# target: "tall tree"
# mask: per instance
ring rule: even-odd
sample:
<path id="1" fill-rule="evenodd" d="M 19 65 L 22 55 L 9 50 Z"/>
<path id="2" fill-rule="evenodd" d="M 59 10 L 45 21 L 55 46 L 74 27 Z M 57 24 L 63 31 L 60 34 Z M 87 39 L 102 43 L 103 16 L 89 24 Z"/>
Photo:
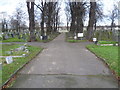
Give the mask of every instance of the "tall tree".
<path id="1" fill-rule="evenodd" d="M 46 17 L 47 21 L 46 19 L 47 33 L 49 34 L 51 32 L 56 32 L 57 31 L 58 21 L 59 18 L 58 15 L 60 9 L 58 5 L 58 2 L 49 2 L 48 1 L 47 5 L 46 9 L 47 7 L 46 12 Z"/>
<path id="2" fill-rule="evenodd" d="M 86 12 L 85 8 L 86 9 L 84 5 L 87 4 L 82 2 L 77 2 L 76 8 L 77 22 L 77 33 L 83 33 L 84 22 L 85 10 Z"/>
<path id="3" fill-rule="evenodd" d="M 96 16 L 95 18 L 96 14 L 95 16 L 96 10 L 96 1 L 94 0 L 90 0 L 90 7 L 89 16 L 89 20 L 87 29 L 87 33 L 86 37 L 88 40 L 92 40 L 93 36 L 93 31 L 94 33 L 93 29 L 94 31 L 94 27 Z"/>
<path id="4" fill-rule="evenodd" d="M 1 12 L 0 14 L 2 15 L 1 20 L 1 31 L 3 32 L 7 32 L 8 28 L 8 22 L 6 18 L 7 14 L 6 12 Z"/>
<path id="5" fill-rule="evenodd" d="M 70 32 L 75 33 L 80 33 L 78 32 L 82 33 L 83 31 L 84 24 L 84 20 L 86 9 L 85 7 L 86 3 L 87 2 L 70 2 L 69 0 L 69 4 L 71 16 L 71 21 Z"/>
<path id="6" fill-rule="evenodd" d="M 71 16 L 69 3 L 67 2 L 66 1 L 66 6 L 65 11 L 67 24 L 67 30 L 69 30 L 69 24 L 71 20 Z"/>
<path id="7" fill-rule="evenodd" d="M 47 2 L 43 0 L 40 2 L 40 5 L 35 5 L 40 9 L 41 13 L 41 35 L 43 35 L 44 37 L 45 32 L 44 28 L 45 24 L 46 26 L 47 31 L 46 29 L 47 33 L 48 34 L 49 34 L 53 31 L 56 31 L 57 30 L 58 22 L 59 16 L 58 18 L 59 9 L 58 2 Z"/>
<path id="8" fill-rule="evenodd" d="M 6 19 L 3 19 L 2 22 L 2 32 L 7 32 L 8 30 L 8 24 Z"/>
<path id="9" fill-rule="evenodd" d="M 101 1 L 102 0 L 100 0 L 96 2 L 96 8 L 95 15 L 95 19 L 94 30 L 96 30 L 97 26 L 97 22 L 100 21 L 102 21 L 105 16 L 103 13 L 103 5 Z"/>
<path id="10" fill-rule="evenodd" d="M 110 13 L 109 19 L 111 20 L 111 32 L 113 30 L 113 26 L 115 26 L 115 21 L 118 17 L 118 13 L 119 9 L 118 9 L 117 5 L 114 4 L 114 8 L 113 9 Z"/>
<path id="11" fill-rule="evenodd" d="M 16 9 L 12 16 L 10 16 L 9 25 L 10 23 L 10 28 L 15 30 L 18 37 L 20 40 L 20 33 L 23 29 L 25 27 L 22 27 L 26 24 L 25 20 L 26 16 L 25 18 L 26 14 L 22 9 L 22 4 L 19 4 Z"/>
<path id="12" fill-rule="evenodd" d="M 36 41 L 36 38 L 34 33 L 35 27 L 34 13 L 34 2 L 27 2 L 27 5 L 29 17 L 29 26 L 30 36 L 30 40 L 28 41 Z"/>

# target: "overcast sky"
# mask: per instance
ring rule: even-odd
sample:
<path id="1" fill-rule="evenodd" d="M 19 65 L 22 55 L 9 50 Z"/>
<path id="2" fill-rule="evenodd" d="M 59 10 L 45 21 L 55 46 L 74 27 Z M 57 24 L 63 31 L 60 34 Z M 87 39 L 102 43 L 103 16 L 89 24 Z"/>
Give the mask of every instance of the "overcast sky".
<path id="1" fill-rule="evenodd" d="M 19 3 L 22 3 L 24 8 L 24 10 L 28 11 L 27 10 L 26 4 L 26 0 L 0 0 L 0 12 L 7 12 L 7 15 L 12 15 Z M 107 11 L 109 11 L 113 9 L 113 4 L 116 3 L 117 5 L 118 1 L 120 1 L 120 0 L 104 0 L 103 1 L 104 8 L 103 6 L 104 15 L 105 13 L 106 15 L 110 13 Z M 61 17 L 60 21 L 63 23 L 66 23 L 66 17 L 64 13 L 66 13 L 64 11 L 65 5 L 64 0 L 61 0 L 62 3 L 61 4 L 60 17 L 61 15 L 60 19 Z M 110 23 L 108 20 L 99 24 L 103 25 L 106 24 L 110 24 Z M 85 24 L 87 25 L 87 21 Z M 35 0 L 37 1 L 39 0 Z M 1 15 L 0 17 L 1 19 Z M 117 20 L 116 22 L 118 22 Z"/>

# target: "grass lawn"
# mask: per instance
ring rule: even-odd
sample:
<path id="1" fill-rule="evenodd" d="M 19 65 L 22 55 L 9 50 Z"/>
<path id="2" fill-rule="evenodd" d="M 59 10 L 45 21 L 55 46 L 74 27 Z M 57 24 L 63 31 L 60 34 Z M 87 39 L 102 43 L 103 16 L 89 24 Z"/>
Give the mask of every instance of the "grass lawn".
<path id="1" fill-rule="evenodd" d="M 25 40 L 16 38 L 10 38 L 6 40 L 2 40 L 2 42 L 25 42 Z"/>
<path id="2" fill-rule="evenodd" d="M 9 64 L 6 64 L 5 59 L 6 58 L 1 58 L 2 60 L 2 64 L 3 62 L 2 67 L 2 84 L 4 84 L 11 76 L 15 71 L 16 73 L 16 69 L 17 70 L 22 67 L 22 66 L 28 62 L 38 54 L 42 49 L 43 48 L 32 46 L 28 46 L 28 48 L 30 52 L 28 55 L 29 56 L 17 58 L 13 58 L 13 63 Z M 3 45 L 2 49 L 3 47 L 2 52 L 3 50 L 3 56 L 7 54 L 4 54 L 5 51 L 9 51 L 9 49 L 14 49 L 22 45 L 17 44 L 13 44 L 11 45 Z M 21 53 L 18 53 L 18 57 L 20 54 Z"/>
<path id="3" fill-rule="evenodd" d="M 67 41 L 67 42 L 74 43 L 85 42 L 87 40 L 78 40 L 70 39 L 68 40 Z"/>
<path id="4" fill-rule="evenodd" d="M 116 75 L 119 76 L 120 76 L 120 67 L 117 66 L 119 66 L 118 63 L 119 63 L 118 59 L 119 61 L 118 56 L 119 58 L 118 53 L 118 46 L 102 46 L 92 45 L 88 45 L 87 48 L 94 53 L 99 57 L 104 58 L 106 63 L 108 64 L 111 69 L 111 70 L 115 71 Z"/>
<path id="5" fill-rule="evenodd" d="M 111 41 L 99 41 L 98 44 L 115 44 L 119 42 Z"/>
<path id="6" fill-rule="evenodd" d="M 5 52 L 12 50 L 10 49 L 15 49 L 21 46 L 20 44 L 3 44 L 2 47 L 2 52 L 0 52 L 0 55 L 5 56 L 11 56 Z M 14 52 L 12 55 L 12 56 L 21 55 L 26 52 L 17 51 L 19 52 Z M 1 49 L 0 48 L 0 50 L 1 50 Z"/>

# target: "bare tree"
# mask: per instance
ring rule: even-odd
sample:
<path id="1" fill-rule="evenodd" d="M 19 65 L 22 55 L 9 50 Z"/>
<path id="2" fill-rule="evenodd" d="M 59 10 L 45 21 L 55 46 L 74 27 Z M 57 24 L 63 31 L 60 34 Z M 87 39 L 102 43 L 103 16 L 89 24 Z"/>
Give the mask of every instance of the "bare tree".
<path id="1" fill-rule="evenodd" d="M 7 32 L 8 30 L 8 24 L 6 19 L 3 19 L 2 22 L 2 32 Z"/>
<path id="2" fill-rule="evenodd" d="M 49 2 L 48 1 L 47 5 L 46 9 L 47 7 L 46 12 L 46 18 L 47 32 L 48 34 L 52 32 L 56 32 L 57 31 L 58 21 L 59 18 L 58 15 L 60 9 L 58 5 L 58 2 Z"/>
<path id="3" fill-rule="evenodd" d="M 71 18 L 70 9 L 69 3 L 67 2 L 66 1 L 66 6 L 65 11 L 67 23 L 67 30 L 69 30 L 69 26 L 68 26 L 70 22 Z"/>
<path id="4" fill-rule="evenodd" d="M 71 21 L 70 32 L 74 33 L 78 33 L 81 32 L 82 34 L 84 25 L 84 20 L 86 9 L 85 7 L 86 3 L 87 2 L 68 2 L 69 4 L 71 16 Z"/>
<path id="5" fill-rule="evenodd" d="M 114 7 L 112 11 L 111 10 L 109 18 L 111 21 L 111 32 L 113 30 L 113 26 L 115 26 L 115 20 L 116 20 L 118 16 L 118 12 L 119 10 L 117 6 L 118 5 L 114 5 Z"/>
<path id="6" fill-rule="evenodd" d="M 39 5 L 34 4 L 40 9 L 41 13 L 41 34 L 43 37 L 45 32 L 44 29 L 45 24 L 47 29 L 47 34 L 49 34 L 53 31 L 56 31 L 57 30 L 58 20 L 59 19 L 58 16 L 59 11 L 58 2 L 47 2 L 42 0 Z"/>
<path id="7" fill-rule="evenodd" d="M 103 5 L 101 1 L 97 1 L 96 4 L 95 19 L 94 30 L 96 30 L 97 24 L 98 21 L 102 21 L 105 16 L 103 13 Z"/>
<path id="8" fill-rule="evenodd" d="M 2 17 L 1 17 L 0 21 L 2 22 L 0 22 L 1 26 L 1 31 L 3 32 L 7 32 L 8 28 L 8 20 L 6 19 L 7 13 L 6 12 L 2 12 L 0 13 Z"/>
<path id="9" fill-rule="evenodd" d="M 93 29 L 94 31 L 94 27 L 96 16 L 95 18 L 96 14 L 95 15 L 96 11 L 96 1 L 94 0 L 90 0 L 90 7 L 89 16 L 89 20 L 87 29 L 87 33 L 86 37 L 88 40 L 92 40 L 93 36 L 93 31 L 94 33 Z"/>
<path id="10" fill-rule="evenodd" d="M 34 33 L 35 27 L 34 13 L 34 2 L 27 2 L 27 5 L 29 17 L 29 26 L 30 36 L 30 40 L 28 41 L 36 41 L 36 38 Z"/>
<path id="11" fill-rule="evenodd" d="M 77 5 L 76 9 L 76 13 L 77 17 L 76 16 L 77 20 L 77 33 L 83 33 L 84 21 L 85 13 L 86 9 L 84 5 L 87 3 L 84 2 L 78 2 Z"/>
<path id="12" fill-rule="evenodd" d="M 19 4 L 21 5 L 17 5 L 19 6 L 17 7 L 15 12 L 14 12 L 12 16 L 10 16 L 10 21 L 9 22 L 10 28 L 15 30 L 19 39 L 20 39 L 20 35 L 21 29 L 22 31 L 26 23 L 25 19 L 26 17 L 25 18 L 26 15 L 24 11 L 22 9 L 22 4 Z"/>
<path id="13" fill-rule="evenodd" d="M 12 16 L 10 16 L 10 20 L 9 23 L 10 29 L 15 30 L 17 30 L 17 20 Z"/>
<path id="14" fill-rule="evenodd" d="M 46 5 L 46 1 L 42 0 L 41 0 L 38 5 L 36 4 L 35 4 L 37 7 L 37 9 L 38 7 L 41 12 L 41 23 L 40 21 L 41 29 L 41 36 L 44 36 L 44 29 L 45 21 L 45 17 Z"/>

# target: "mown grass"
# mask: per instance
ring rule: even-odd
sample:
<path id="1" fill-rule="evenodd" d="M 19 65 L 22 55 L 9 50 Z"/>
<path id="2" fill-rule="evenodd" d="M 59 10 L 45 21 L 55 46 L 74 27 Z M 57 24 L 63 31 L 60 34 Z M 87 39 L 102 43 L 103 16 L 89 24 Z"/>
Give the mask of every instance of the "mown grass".
<path id="1" fill-rule="evenodd" d="M 10 55 L 5 52 L 10 51 L 11 51 L 12 48 L 13 50 L 21 46 L 20 44 L 2 44 L 2 48 L 0 48 L 1 51 L 2 49 L 2 52 L 0 52 L 0 55 L 4 56 L 8 56 Z M 11 55 L 20 55 L 19 52 L 15 52 Z"/>
<path id="2" fill-rule="evenodd" d="M 87 48 L 94 53 L 99 57 L 103 58 L 104 60 L 105 58 L 105 61 L 109 66 L 111 69 L 111 70 L 115 71 L 116 75 L 119 76 L 120 76 L 120 68 L 118 64 L 119 63 L 118 59 L 119 61 L 118 50 L 118 46 L 102 46 L 92 45 L 88 45 Z"/>
<path id="3" fill-rule="evenodd" d="M 6 40 L 2 40 L 2 42 L 27 42 L 25 40 L 16 38 L 10 38 Z"/>
<path id="4" fill-rule="evenodd" d="M 2 68 L 2 84 L 4 84 L 11 76 L 15 71 L 16 73 L 16 69 L 17 70 L 22 67 L 22 66 L 28 62 L 38 54 L 42 49 L 43 48 L 32 46 L 28 46 L 29 51 L 30 49 L 30 54 L 29 52 L 28 56 L 19 58 L 13 58 L 13 63 L 9 64 L 7 64 L 4 62 L 3 61 Z M 12 45 L 11 49 L 12 48 L 14 48 L 20 46 L 18 45 Z M 4 48 L 3 46 L 3 51 L 6 46 L 7 48 L 7 44 Z M 5 59 L 2 60 L 5 61 Z"/>
<path id="5" fill-rule="evenodd" d="M 70 39 L 72 40 L 67 40 L 67 42 L 74 43 L 84 42 L 88 40 L 78 40 Z"/>
<path id="6" fill-rule="evenodd" d="M 98 44 L 115 44 L 119 42 L 111 41 L 99 41 Z"/>

